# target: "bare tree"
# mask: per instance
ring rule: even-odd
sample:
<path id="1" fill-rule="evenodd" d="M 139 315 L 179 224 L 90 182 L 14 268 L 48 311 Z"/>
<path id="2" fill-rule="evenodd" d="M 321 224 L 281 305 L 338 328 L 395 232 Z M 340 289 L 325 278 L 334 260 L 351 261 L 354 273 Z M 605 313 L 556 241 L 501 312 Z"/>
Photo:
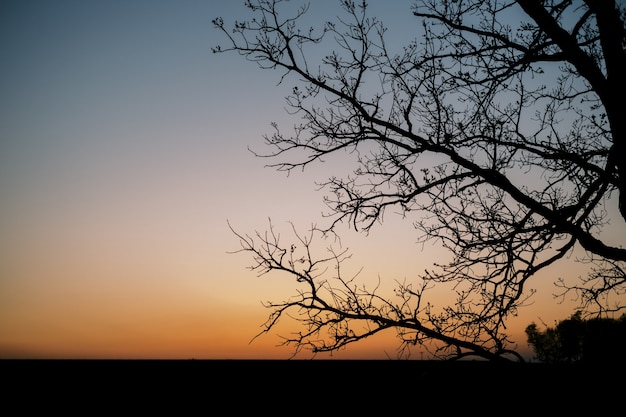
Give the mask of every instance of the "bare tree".
<path id="1" fill-rule="evenodd" d="M 308 9 L 306 4 L 291 14 L 282 15 L 283 0 L 256 0 L 246 2 L 254 17 L 228 28 L 220 17 L 212 22 L 226 37 L 226 44 L 215 47 L 214 52 L 236 52 L 263 68 L 280 71 L 281 82 L 294 82 L 286 103 L 302 121 L 287 135 L 274 123 L 274 133 L 264 138 L 271 151 L 255 155 L 274 159 L 270 166 L 285 172 L 322 162 L 325 156 L 346 151 L 345 158 L 353 157 L 354 173 L 345 177 L 332 176 L 320 185 L 327 190 L 328 225 L 314 228 L 306 238 L 296 233 L 297 245 L 283 247 L 274 229 L 251 236 L 236 232 L 244 251 L 254 255 L 253 269 L 263 273 L 278 270 L 292 274 L 300 284 L 296 296 L 282 303 L 267 303 L 272 312 L 263 331 L 269 331 L 287 312 L 295 312 L 305 331 L 285 338 L 284 343 L 316 352 L 333 351 L 388 328 L 397 330 L 403 349 L 430 341 L 437 356 L 450 358 L 474 355 L 490 359 L 520 359 L 506 333 L 506 321 L 534 295 L 527 282 L 541 270 L 580 249 L 594 269 L 574 285 L 558 280 L 557 295 L 575 294 L 588 314 L 609 314 L 625 308 L 619 301 L 626 289 L 626 249 L 604 240 L 602 232 L 610 220 L 622 225 L 626 217 L 626 120 L 623 101 L 626 96 L 625 6 L 609 0 L 416 0 L 413 9 L 416 33 L 401 49 L 385 43 L 386 27 L 375 17 L 369 16 L 366 2 L 341 0 L 345 14 L 317 29 L 298 26 Z M 437 241 L 451 252 L 451 261 L 428 270 L 413 282 L 399 284 L 394 296 L 384 297 L 339 273 L 348 254 L 331 250 L 319 260 L 310 249 L 316 232 L 324 236 L 338 232 L 341 222 L 365 233 L 382 222 L 384 212 L 392 209 L 413 220 L 420 241 Z M 457 298 L 447 307 L 435 310 L 425 297 L 430 287 L 453 284 Z M 611 219 L 607 208 L 617 194 L 620 215 Z"/>

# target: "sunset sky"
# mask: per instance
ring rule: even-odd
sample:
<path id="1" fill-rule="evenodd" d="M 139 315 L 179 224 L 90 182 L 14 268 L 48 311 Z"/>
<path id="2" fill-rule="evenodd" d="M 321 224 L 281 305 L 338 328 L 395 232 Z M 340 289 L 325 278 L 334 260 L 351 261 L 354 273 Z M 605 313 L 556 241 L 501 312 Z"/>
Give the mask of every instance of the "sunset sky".
<path id="1" fill-rule="evenodd" d="M 302 231 L 320 220 L 324 205 L 314 183 L 333 172 L 332 163 L 288 176 L 263 166 L 268 161 L 255 158 L 246 148 L 263 149 L 262 134 L 271 132 L 271 121 L 289 127 L 297 121 L 284 112 L 284 96 L 290 84 L 277 86 L 279 74 L 261 70 L 235 54 L 213 54 L 210 48 L 223 41 L 210 22 L 219 15 L 228 23 L 248 16 L 243 0 L 74 0 L 19 0 L 0 3 L 0 341 L 0 358 L 154 358 L 241 359 L 290 358 L 292 349 L 274 347 L 281 341 L 275 332 L 253 340 L 269 312 L 260 301 L 283 299 L 294 293 L 295 284 L 287 276 L 259 276 L 245 268 L 251 263 L 248 255 L 227 253 L 240 248 L 226 221 L 245 234 L 266 229 L 268 218 L 286 233 L 288 220 Z M 363 266 L 365 279 L 403 280 L 421 272 L 437 258 L 437 249 L 417 247 L 411 222 L 390 216 L 384 226 L 365 238 L 347 232 L 344 242 L 354 254 L 350 264 L 355 270 Z M 509 328 L 522 348 L 527 344 L 522 330 L 533 321 L 551 324 L 572 314 L 572 303 L 561 305 L 551 298 L 555 278 L 580 274 L 575 264 L 566 264 L 547 271 L 530 284 L 539 291 L 532 305 L 521 311 Z M 393 25 L 390 36 L 412 37 L 411 1 L 371 2 L 377 17 Z M 334 358 L 381 358 L 396 357 L 397 340 L 390 334 L 334 354 Z M 310 16 L 320 22 L 338 14 L 337 0 L 314 1 Z"/>

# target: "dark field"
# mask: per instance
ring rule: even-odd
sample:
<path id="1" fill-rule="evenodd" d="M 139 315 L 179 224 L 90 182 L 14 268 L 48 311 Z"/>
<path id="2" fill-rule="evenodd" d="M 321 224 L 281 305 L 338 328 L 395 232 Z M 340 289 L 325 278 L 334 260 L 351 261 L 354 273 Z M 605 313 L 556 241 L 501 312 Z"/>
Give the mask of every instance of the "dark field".
<path id="1" fill-rule="evenodd" d="M 91 415 L 98 411 L 126 415 L 145 415 L 149 414 L 168 415 L 228 415 L 258 411 L 262 415 L 354 415 L 417 415 L 424 411 L 437 409 L 446 416 L 451 411 L 467 411 L 471 415 L 491 415 L 556 412 L 574 415 L 596 415 L 603 410 L 624 410 L 625 376 L 623 366 L 604 365 L 550 365 L 535 363 L 511 363 L 497 364 L 479 361 L 448 362 L 432 361 L 370 361 L 302 360 L 298 361 L 129 360 L 0 360 L 0 371 L 4 383 L 3 396 L 8 402 L 17 401 L 20 412 L 6 415 L 25 415 L 45 407 L 46 414 L 56 411 L 72 414 Z"/>

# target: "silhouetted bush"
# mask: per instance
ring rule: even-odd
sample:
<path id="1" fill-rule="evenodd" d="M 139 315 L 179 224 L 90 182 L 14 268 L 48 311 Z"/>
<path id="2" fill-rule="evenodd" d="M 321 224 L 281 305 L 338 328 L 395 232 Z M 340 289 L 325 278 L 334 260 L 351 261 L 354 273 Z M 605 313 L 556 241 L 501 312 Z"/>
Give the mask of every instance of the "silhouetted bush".
<path id="1" fill-rule="evenodd" d="M 538 330 L 537 325 L 533 323 L 526 327 L 527 341 L 532 347 L 538 361 L 549 363 L 594 362 L 625 362 L 624 349 L 626 345 L 626 313 L 617 319 L 597 317 L 585 320 L 581 318 L 581 313 L 577 312 L 568 319 L 560 321 L 554 328 L 548 327 L 543 331 Z"/>

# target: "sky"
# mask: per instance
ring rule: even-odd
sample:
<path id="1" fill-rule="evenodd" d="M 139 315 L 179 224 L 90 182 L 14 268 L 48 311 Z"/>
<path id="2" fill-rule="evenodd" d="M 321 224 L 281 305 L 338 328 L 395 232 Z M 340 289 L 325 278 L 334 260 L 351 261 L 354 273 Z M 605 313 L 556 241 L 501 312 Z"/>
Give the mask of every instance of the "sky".
<path id="1" fill-rule="evenodd" d="M 323 166 L 288 176 L 263 166 L 267 161 L 254 157 L 247 147 L 263 150 L 262 134 L 271 133 L 271 121 L 290 127 L 295 122 L 284 111 L 284 97 L 289 87 L 278 85 L 278 74 L 262 70 L 234 54 L 213 54 L 210 49 L 224 40 L 210 21 L 221 16 L 228 23 L 247 15 L 243 0 L 104 0 L 22 0 L 0 2 L 0 320 L 0 358 L 289 359 L 294 350 L 280 346 L 279 331 L 253 339 L 270 312 L 260 302 L 270 300 L 279 301 L 294 293 L 294 284 L 287 276 L 258 276 L 247 268 L 251 261 L 247 255 L 233 252 L 240 247 L 227 222 L 243 234 L 266 229 L 270 218 L 279 230 L 288 231 L 289 220 L 301 231 L 320 220 L 324 206 L 314 181 L 325 179 L 334 166 Z M 364 269 L 364 276 L 389 280 L 409 278 L 423 270 L 437 253 L 436 248 L 419 248 L 411 223 L 393 217 L 367 237 L 346 233 L 344 242 L 352 251 L 351 267 Z M 553 323 L 572 314 L 571 304 L 560 305 L 552 299 L 553 281 L 560 275 L 576 271 L 560 269 L 535 283 L 539 293 L 533 304 L 512 321 L 510 329 L 522 349 L 527 348 L 523 330 L 531 321 Z M 383 359 L 396 356 L 398 343 L 392 332 L 332 354 L 337 359 Z M 410 1 L 372 2 L 377 17 L 393 19 L 393 34 L 411 34 Z M 337 9 L 336 1 L 326 0 L 315 3 L 310 17 L 325 19 Z"/>

